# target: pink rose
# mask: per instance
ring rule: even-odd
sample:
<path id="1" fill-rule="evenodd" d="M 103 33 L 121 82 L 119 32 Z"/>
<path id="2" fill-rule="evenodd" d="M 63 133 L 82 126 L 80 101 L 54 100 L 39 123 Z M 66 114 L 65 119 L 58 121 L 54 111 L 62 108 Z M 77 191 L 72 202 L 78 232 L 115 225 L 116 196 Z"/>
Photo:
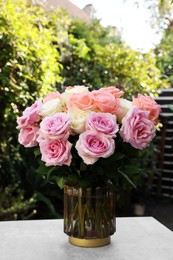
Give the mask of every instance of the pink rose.
<path id="1" fill-rule="evenodd" d="M 20 129 L 19 135 L 18 138 L 19 143 L 25 146 L 26 147 L 33 147 L 37 145 L 39 143 L 36 140 L 38 136 L 38 132 L 39 128 L 34 126 L 27 126 L 27 127 Z"/>
<path id="2" fill-rule="evenodd" d="M 98 90 L 96 90 L 91 92 L 92 96 L 92 98 L 94 101 L 95 107 L 96 107 L 98 111 L 106 113 L 117 114 L 118 114 L 122 111 L 121 110 L 119 106 L 119 99 L 116 98 L 110 93 L 105 94 L 103 91 L 103 93 Z"/>
<path id="3" fill-rule="evenodd" d="M 93 110 L 94 108 L 94 102 L 92 97 L 91 92 L 88 92 L 84 93 L 76 93 L 72 94 L 68 101 L 67 105 L 68 109 L 70 107 L 76 107 L 82 110 Z"/>
<path id="4" fill-rule="evenodd" d="M 55 166 L 70 165 L 72 156 L 71 155 L 71 149 L 72 145 L 69 141 L 55 140 L 45 140 L 41 142 L 40 143 L 40 150 L 42 155 L 41 160 L 45 162 L 46 164 L 46 166 Z"/>
<path id="5" fill-rule="evenodd" d="M 61 139 L 65 141 L 66 140 L 67 140 L 70 134 L 69 129 L 70 131 L 70 124 L 69 119 L 66 113 L 60 112 L 62 113 L 58 113 L 52 116 L 45 117 L 40 124 L 40 128 L 38 141 L 40 142 L 43 139 L 54 139 L 58 140 Z"/>
<path id="6" fill-rule="evenodd" d="M 86 129 L 90 130 L 94 130 L 100 133 L 107 135 L 107 137 L 116 137 L 116 134 L 118 131 L 119 130 L 118 125 L 116 121 L 116 116 L 109 113 L 93 112 L 87 116 L 86 123 Z"/>
<path id="7" fill-rule="evenodd" d="M 52 92 L 45 96 L 44 101 L 43 99 L 43 103 L 47 103 L 46 102 L 51 100 L 54 99 L 59 98 L 60 99 L 61 98 L 61 94 L 57 91 L 56 92 Z"/>
<path id="8" fill-rule="evenodd" d="M 24 110 L 23 115 L 17 119 L 17 123 L 18 123 L 17 129 L 25 128 L 26 126 L 30 125 L 34 125 L 39 119 L 39 113 L 41 109 L 42 105 L 42 104 L 41 100 L 37 100 L 32 106 L 28 107 Z"/>
<path id="9" fill-rule="evenodd" d="M 149 96 L 145 96 L 140 94 L 139 93 L 137 98 L 135 98 L 133 97 L 132 105 L 136 107 L 138 107 L 143 110 L 146 110 L 150 112 L 149 116 L 150 120 L 154 121 L 155 120 L 157 119 L 161 111 L 161 109 L 160 105 L 157 104 L 154 99 L 153 99 Z"/>
<path id="10" fill-rule="evenodd" d="M 106 96 L 109 92 L 111 94 L 116 98 L 120 98 L 124 93 L 124 92 L 117 88 L 113 86 L 111 86 L 104 88 L 100 88 L 98 91 L 105 94 Z"/>
<path id="11" fill-rule="evenodd" d="M 87 165 L 92 164 L 93 164 L 101 157 L 106 158 L 110 156 L 114 153 L 115 148 L 115 144 L 113 139 L 107 138 L 104 134 L 89 130 L 88 130 L 80 134 L 80 135 L 78 140 L 76 144 L 76 151 L 77 149 L 79 155 Z"/>
<path id="12" fill-rule="evenodd" d="M 134 108 L 130 110 L 122 120 L 122 126 L 120 130 L 120 134 L 123 139 L 125 142 L 129 142 L 134 148 L 139 149 L 143 149 L 147 147 L 154 137 L 155 135 L 155 128 L 154 124 L 149 118 L 149 113 L 148 111 L 144 111 L 138 108 Z"/>

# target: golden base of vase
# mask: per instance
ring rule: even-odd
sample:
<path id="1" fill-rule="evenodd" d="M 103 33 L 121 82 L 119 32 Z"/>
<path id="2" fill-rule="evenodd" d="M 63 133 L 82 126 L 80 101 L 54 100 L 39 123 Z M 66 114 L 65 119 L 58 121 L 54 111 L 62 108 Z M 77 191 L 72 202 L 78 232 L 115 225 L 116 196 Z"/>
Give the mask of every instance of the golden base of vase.
<path id="1" fill-rule="evenodd" d="M 99 247 L 104 246 L 110 244 L 110 237 L 108 237 L 100 239 L 84 239 L 72 237 L 69 237 L 69 241 L 72 245 L 80 247 L 91 247 L 89 248 L 94 247 Z"/>

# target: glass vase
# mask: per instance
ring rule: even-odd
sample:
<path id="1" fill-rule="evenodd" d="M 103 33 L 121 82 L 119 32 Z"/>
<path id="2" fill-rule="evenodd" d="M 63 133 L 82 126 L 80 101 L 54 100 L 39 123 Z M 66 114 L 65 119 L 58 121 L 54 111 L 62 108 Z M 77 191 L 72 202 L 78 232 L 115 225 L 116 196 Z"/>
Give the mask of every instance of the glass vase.
<path id="1" fill-rule="evenodd" d="M 69 237 L 69 242 L 74 245 L 84 247 L 95 247 L 102 246 L 106 245 L 110 243 L 110 236 L 113 235 L 116 229 L 115 212 L 115 192 L 114 185 L 109 181 L 105 187 L 92 187 L 88 188 L 76 187 L 65 185 L 64 190 L 64 231 Z"/>

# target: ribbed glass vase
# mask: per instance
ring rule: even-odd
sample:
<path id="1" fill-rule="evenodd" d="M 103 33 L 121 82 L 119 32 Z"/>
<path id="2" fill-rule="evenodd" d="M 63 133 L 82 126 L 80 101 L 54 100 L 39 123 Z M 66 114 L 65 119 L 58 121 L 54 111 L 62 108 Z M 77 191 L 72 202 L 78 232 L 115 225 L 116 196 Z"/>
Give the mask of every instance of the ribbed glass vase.
<path id="1" fill-rule="evenodd" d="M 110 236 L 113 235 L 116 229 L 115 212 L 115 190 L 114 185 L 109 181 L 106 186 L 102 187 L 92 187 L 88 188 L 76 187 L 65 185 L 64 190 L 64 231 L 69 237 L 69 242 L 74 245 L 84 247 L 94 247 L 103 246 L 110 243 Z"/>

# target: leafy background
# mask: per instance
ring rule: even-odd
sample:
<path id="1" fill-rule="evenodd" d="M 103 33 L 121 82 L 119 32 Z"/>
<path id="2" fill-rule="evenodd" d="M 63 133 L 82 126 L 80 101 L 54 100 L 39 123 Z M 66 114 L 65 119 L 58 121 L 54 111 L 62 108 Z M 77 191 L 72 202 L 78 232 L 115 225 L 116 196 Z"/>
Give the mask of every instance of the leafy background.
<path id="1" fill-rule="evenodd" d="M 104 28 L 96 18 L 89 25 L 77 19 L 73 19 L 63 10 L 59 10 L 48 12 L 26 0 L 0 0 L 0 105 L 1 109 L 0 118 L 0 220 L 44 218 L 58 218 L 63 216 L 63 192 L 58 186 L 47 180 L 43 172 L 38 170 L 39 162 L 32 149 L 26 149 L 18 145 L 16 125 L 16 119 L 27 106 L 31 105 L 37 97 L 42 97 L 50 91 L 57 89 L 61 92 L 67 85 L 85 85 L 92 89 L 113 85 L 122 88 L 126 93 L 126 97 L 130 98 L 137 93 L 150 94 L 154 97 L 160 89 L 168 87 L 172 84 L 172 67 L 173 53 L 172 49 L 173 33 L 171 21 L 164 33 L 161 42 L 154 50 L 144 54 L 133 50 L 123 42 L 120 34 L 114 35 L 110 27 Z M 126 172 L 126 176 L 118 180 L 117 198 L 120 212 L 124 212 L 131 201 L 131 193 L 133 188 L 128 180 L 134 180 L 137 187 L 135 191 L 136 197 L 143 196 L 146 188 L 144 184 L 147 176 L 155 170 L 153 163 L 154 149 L 153 143 L 147 151 L 141 152 L 137 160 L 134 158 L 140 169 L 140 174 L 132 167 Z"/>

